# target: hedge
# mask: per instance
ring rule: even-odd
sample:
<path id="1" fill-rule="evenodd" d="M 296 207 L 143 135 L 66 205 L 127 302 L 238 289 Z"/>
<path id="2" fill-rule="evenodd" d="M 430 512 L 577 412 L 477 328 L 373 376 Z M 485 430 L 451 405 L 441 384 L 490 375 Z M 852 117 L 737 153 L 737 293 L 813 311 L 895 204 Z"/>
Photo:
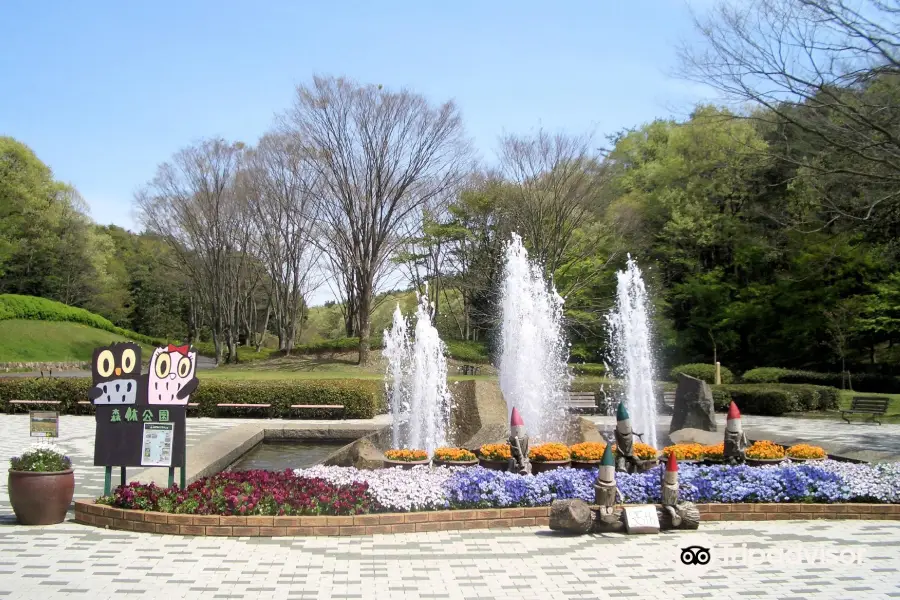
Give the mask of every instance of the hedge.
<path id="1" fill-rule="evenodd" d="M 571 365 L 574 374 L 582 376 L 605 377 L 607 373 L 605 365 L 593 363 L 576 363 Z"/>
<path id="2" fill-rule="evenodd" d="M 119 335 L 137 342 L 155 346 L 163 346 L 167 344 L 167 340 L 147 336 L 115 326 L 112 322 L 101 316 L 84 309 L 72 307 L 52 300 L 38 297 L 9 294 L 1 294 L 0 299 L 0 320 L 18 319 L 65 322 L 74 322 Z"/>
<path id="3" fill-rule="evenodd" d="M 203 381 L 198 389 L 191 397 L 191 402 L 197 402 L 200 415 L 213 417 L 240 414 L 253 417 L 303 418 L 354 418 L 367 419 L 385 411 L 385 402 L 382 382 L 375 380 L 326 380 L 279 381 L 252 381 L 248 382 L 211 380 Z M 29 407 L 8 405 L 8 400 L 60 400 L 60 413 L 74 414 L 90 411 L 90 407 L 78 407 L 78 400 L 86 400 L 91 381 L 86 378 L 0 378 L 0 410 L 11 412 L 27 412 Z M 345 411 L 307 409 L 300 411 L 290 409 L 290 404 L 343 404 Z M 217 409 L 216 405 L 221 403 L 272 404 L 268 411 L 257 409 Z"/>
<path id="4" fill-rule="evenodd" d="M 680 373 L 705 381 L 710 384 L 715 384 L 715 365 L 698 363 L 677 366 L 671 369 L 669 376 L 672 381 L 677 381 L 677 375 Z M 721 365 L 720 369 L 722 384 L 731 384 L 734 380 L 734 374 L 727 368 Z"/>
<path id="5" fill-rule="evenodd" d="M 741 379 L 747 383 L 770 383 L 803 384 L 826 386 L 841 388 L 847 383 L 840 373 L 824 373 L 809 371 L 767 367 L 753 369 L 744 373 Z M 850 384 L 854 391 L 870 393 L 900 393 L 900 377 L 887 375 L 861 373 L 850 375 Z"/>
<path id="6" fill-rule="evenodd" d="M 714 402 L 717 410 L 724 410 L 732 399 L 743 413 L 761 415 L 776 416 L 789 412 L 795 412 L 821 410 L 835 410 L 838 406 L 839 392 L 836 388 L 823 386 L 782 384 L 740 384 L 713 386 Z"/>

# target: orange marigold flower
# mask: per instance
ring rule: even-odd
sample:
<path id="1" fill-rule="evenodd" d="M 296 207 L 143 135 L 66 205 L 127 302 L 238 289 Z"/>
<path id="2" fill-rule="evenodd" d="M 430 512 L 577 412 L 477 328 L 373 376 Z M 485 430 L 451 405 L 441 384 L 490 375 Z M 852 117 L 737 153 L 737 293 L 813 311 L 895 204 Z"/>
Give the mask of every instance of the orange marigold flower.
<path id="1" fill-rule="evenodd" d="M 480 456 L 488 460 L 508 460 L 511 456 L 511 452 L 509 444 L 486 444 L 481 446 L 479 450 Z"/>
<path id="2" fill-rule="evenodd" d="M 753 459 L 775 459 L 784 458 L 785 452 L 783 447 L 771 441 L 765 440 L 761 440 L 754 443 L 746 452 L 746 457 Z"/>
<path id="3" fill-rule="evenodd" d="M 642 460 L 651 460 L 657 458 L 659 454 L 658 450 L 651 445 L 639 442 L 635 442 L 633 445 L 633 452 L 634 456 Z"/>
<path id="4" fill-rule="evenodd" d="M 473 461 L 477 458 L 473 453 L 468 450 L 460 448 L 445 447 L 441 448 L 437 448 L 434 452 L 434 458 L 438 460 L 449 462 L 454 461 L 458 462 L 463 461 Z"/>
<path id="5" fill-rule="evenodd" d="M 392 461 L 411 462 L 422 461 L 428 459 L 428 455 L 425 450 L 411 449 L 391 449 L 384 452 L 385 457 Z"/>
<path id="6" fill-rule="evenodd" d="M 582 442 L 571 446 L 569 448 L 572 459 L 580 461 L 587 461 L 600 460 L 607 445 L 602 442 Z"/>
<path id="7" fill-rule="evenodd" d="M 703 457 L 713 459 L 722 459 L 724 456 L 724 441 L 714 445 L 704 446 L 702 448 L 702 453 Z"/>
<path id="8" fill-rule="evenodd" d="M 797 444 L 787 449 L 787 455 L 792 458 L 809 459 L 822 459 L 826 458 L 827 454 L 823 448 L 806 444 Z"/>
<path id="9" fill-rule="evenodd" d="M 541 462 L 560 461 L 565 461 L 570 459 L 570 454 L 569 449 L 565 444 L 551 442 L 538 445 L 530 449 L 528 457 L 532 460 Z"/>
<path id="10" fill-rule="evenodd" d="M 668 457 L 673 452 L 678 460 L 700 460 L 703 456 L 703 446 L 698 443 L 682 443 L 668 446 L 663 449 L 663 456 Z"/>

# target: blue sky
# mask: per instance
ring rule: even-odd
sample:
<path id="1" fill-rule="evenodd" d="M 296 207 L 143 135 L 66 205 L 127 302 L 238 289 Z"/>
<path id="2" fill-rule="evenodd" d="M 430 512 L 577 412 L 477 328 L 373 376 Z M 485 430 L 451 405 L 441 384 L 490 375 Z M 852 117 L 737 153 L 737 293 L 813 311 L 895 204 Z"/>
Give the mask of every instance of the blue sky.
<path id="1" fill-rule="evenodd" d="M 10 135 L 31 146 L 60 179 L 74 184 L 85 198 L 96 221 L 135 229 L 132 196 L 176 150 L 203 137 L 216 136 L 252 143 L 271 125 L 275 114 L 290 106 L 295 86 L 318 74 L 344 75 L 362 82 L 409 88 L 439 102 L 453 98 L 460 105 L 468 131 L 486 162 L 493 160 L 497 137 L 505 132 L 526 133 L 538 127 L 573 132 L 594 131 L 600 145 L 607 134 L 660 117 L 686 115 L 702 90 L 668 76 L 674 64 L 674 43 L 692 36 L 689 5 L 685 0 L 519 2 L 291 2 L 287 1 L 87 2 L 13 0 L 0 3 L 0 135 Z"/>

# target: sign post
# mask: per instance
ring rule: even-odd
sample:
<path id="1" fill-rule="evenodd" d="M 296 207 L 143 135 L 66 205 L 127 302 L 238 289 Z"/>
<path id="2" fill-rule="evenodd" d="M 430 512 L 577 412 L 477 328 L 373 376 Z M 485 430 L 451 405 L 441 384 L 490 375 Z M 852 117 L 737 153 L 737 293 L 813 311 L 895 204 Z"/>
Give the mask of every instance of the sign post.
<path id="1" fill-rule="evenodd" d="M 59 413 L 52 411 L 30 411 L 30 437 L 59 437 L 59 431 L 58 427 L 59 419 Z"/>

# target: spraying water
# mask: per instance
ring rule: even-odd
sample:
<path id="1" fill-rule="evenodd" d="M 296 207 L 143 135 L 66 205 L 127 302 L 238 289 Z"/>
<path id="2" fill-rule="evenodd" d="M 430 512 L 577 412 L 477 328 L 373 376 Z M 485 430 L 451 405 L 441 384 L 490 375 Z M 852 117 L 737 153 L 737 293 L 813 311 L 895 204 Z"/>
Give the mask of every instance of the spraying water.
<path id="1" fill-rule="evenodd" d="M 414 334 L 414 340 L 410 340 L 408 323 L 400 310 L 399 303 L 395 310 L 391 330 L 384 332 L 384 356 L 389 360 L 386 375 L 388 397 L 393 418 L 392 429 L 392 447 L 398 448 L 424 449 L 431 454 L 436 448 L 447 445 L 452 398 L 447 385 L 447 367 L 445 355 L 445 348 L 431 319 L 432 309 L 425 294 L 419 297 Z"/>
<path id="2" fill-rule="evenodd" d="M 540 267 L 530 262 L 520 236 L 514 233 L 505 250 L 505 261 L 501 295 L 501 354 L 498 366 L 501 390 L 506 401 L 509 417 L 513 407 L 517 407 L 532 439 L 543 441 L 564 441 L 567 420 L 566 396 L 571 379 L 567 364 L 568 349 L 563 332 L 563 300 L 553 287 L 548 287 Z"/>
<path id="3" fill-rule="evenodd" d="M 618 273 L 616 308 L 608 315 L 613 359 L 618 377 L 624 380 L 626 395 L 625 401 L 631 416 L 633 431 L 643 434 L 643 441 L 655 446 L 657 441 L 656 421 L 657 417 L 657 406 L 654 388 L 654 373 L 649 316 L 649 302 L 641 271 L 629 253 L 626 269 Z"/>

